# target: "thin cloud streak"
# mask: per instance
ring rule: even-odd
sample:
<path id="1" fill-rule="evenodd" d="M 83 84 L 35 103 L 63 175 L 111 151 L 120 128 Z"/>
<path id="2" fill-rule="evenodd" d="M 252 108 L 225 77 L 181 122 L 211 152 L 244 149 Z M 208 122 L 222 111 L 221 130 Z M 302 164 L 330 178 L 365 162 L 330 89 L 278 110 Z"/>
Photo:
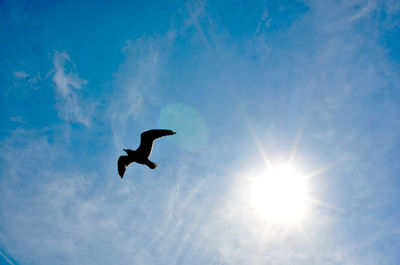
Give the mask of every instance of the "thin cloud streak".
<path id="1" fill-rule="evenodd" d="M 63 128 L 51 126 L 42 130 L 18 129 L 2 140 L 0 191 L 3 197 L 0 203 L 0 244 L 18 263 L 49 264 L 263 264 L 396 264 L 396 245 L 382 246 L 382 242 L 395 242 L 398 236 L 396 212 L 382 213 L 395 194 L 395 180 L 388 178 L 397 171 L 397 165 L 385 162 L 397 146 L 399 108 L 392 94 L 381 93 L 386 87 L 398 84 L 395 69 L 389 62 L 379 43 L 367 33 L 354 30 L 356 23 L 374 23 L 370 15 L 374 11 L 353 8 L 356 3 L 308 1 L 310 9 L 299 15 L 282 30 L 274 28 L 275 13 L 263 7 L 249 37 L 238 40 L 230 36 L 221 23 L 205 10 L 215 5 L 197 1 L 183 6 L 184 18 L 191 18 L 183 26 L 160 36 L 145 36 L 126 42 L 123 50 L 125 57 L 109 84 L 111 91 L 104 92 L 106 111 L 100 123 L 94 123 L 85 107 L 89 100 L 79 96 L 88 83 L 79 77 L 69 55 L 63 51 L 54 55 L 54 81 L 60 117 L 66 121 L 86 125 L 71 134 L 77 138 L 88 136 L 90 145 L 98 133 L 104 136 L 101 149 L 77 147 L 63 141 L 66 133 Z M 206 119 L 213 122 L 210 132 L 212 143 L 200 152 L 189 152 L 164 140 L 155 153 L 163 164 L 154 172 L 137 165 L 122 182 L 117 174 L 115 150 L 138 143 L 140 131 L 154 126 L 163 105 L 177 98 L 187 100 L 203 109 Z M 248 206 L 246 189 L 248 178 L 262 173 L 267 163 L 274 165 L 280 153 L 310 176 L 310 213 L 300 226 L 282 226 L 260 220 Z M 176 71 L 179 80 L 187 78 L 187 83 L 164 84 L 164 76 Z M 88 153 L 86 162 L 94 166 L 84 167 L 77 161 L 78 153 Z M 183 48 L 189 50 L 181 57 L 171 57 Z M 349 24 L 336 25 L 336 18 Z M 362 11 L 356 19 L 348 19 Z M 168 88 L 182 85 L 174 91 Z M 196 86 L 204 80 L 204 87 Z"/>
<path id="2" fill-rule="evenodd" d="M 134 143 L 135 139 L 133 139 L 132 132 L 135 128 L 138 134 L 150 125 L 138 124 L 135 122 L 152 114 L 151 108 L 160 104 L 160 97 L 157 93 L 161 68 L 164 62 L 164 57 L 169 53 L 169 49 L 175 38 L 174 32 L 169 32 L 163 37 L 154 38 L 143 36 L 134 41 L 127 41 L 123 49 L 123 51 L 126 57 L 119 67 L 112 85 L 113 89 L 113 96 L 111 100 L 107 118 L 111 121 L 114 143 L 117 149 L 121 148 L 127 137 L 131 139 L 128 143 Z"/>
<path id="3" fill-rule="evenodd" d="M 15 265 L 15 263 L 10 260 L 3 252 L 4 251 L 0 250 L 0 254 L 6 262 L 10 265 Z"/>
<path id="4" fill-rule="evenodd" d="M 60 52 L 56 51 L 53 58 L 54 70 L 54 74 L 52 80 L 55 84 L 55 88 L 58 100 L 57 107 L 60 117 L 69 122 L 77 122 L 89 127 L 91 124 L 91 120 L 88 114 L 82 109 L 77 92 L 87 85 L 88 81 L 80 78 L 74 71 L 74 66 L 70 57 L 66 52 Z"/>
<path id="5" fill-rule="evenodd" d="M 176 264 L 186 252 L 185 247 L 197 237 L 195 232 L 202 222 L 200 216 L 192 206 L 205 193 L 204 176 L 195 176 L 183 161 L 173 167 L 179 174 L 179 179 L 174 179 L 175 173 L 171 170 L 165 171 L 162 177 L 150 176 L 146 170 L 144 174 L 125 180 L 122 186 L 118 176 L 107 176 L 101 187 L 95 188 L 99 172 L 112 172 L 116 170 L 113 164 L 100 166 L 99 171 L 94 173 L 84 172 L 77 168 L 73 170 L 60 167 L 57 161 L 63 161 L 68 164 L 73 157 L 65 148 L 62 135 L 51 143 L 45 131 L 32 132 L 20 130 L 0 145 L 3 151 L 2 159 L 7 165 L 3 173 L 9 177 L 1 179 L 0 188 L 3 198 L 1 205 L 2 232 L 0 236 L 0 244 L 7 246 L 7 252 L 21 263 L 32 262 L 40 264 L 50 261 L 56 263 L 81 264 L 83 260 L 87 264 L 111 263 L 115 264 L 148 263 L 151 259 L 155 263 Z M 61 127 L 57 134 L 64 134 Z M 151 255 L 155 250 L 157 257 Z"/>

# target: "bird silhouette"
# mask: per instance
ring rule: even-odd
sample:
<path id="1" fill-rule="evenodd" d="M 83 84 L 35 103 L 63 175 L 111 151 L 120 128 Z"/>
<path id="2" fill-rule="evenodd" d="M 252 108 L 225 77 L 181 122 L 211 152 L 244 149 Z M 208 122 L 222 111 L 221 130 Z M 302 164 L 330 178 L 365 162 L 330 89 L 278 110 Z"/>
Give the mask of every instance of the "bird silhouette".
<path id="1" fill-rule="evenodd" d="M 141 164 L 147 165 L 149 168 L 154 169 L 159 165 L 149 160 L 149 157 L 151 153 L 154 141 L 158 138 L 165 136 L 173 135 L 177 133 L 171 130 L 159 129 L 154 129 L 143 132 L 141 135 L 141 141 L 139 147 L 135 151 L 128 149 L 123 149 L 128 155 L 123 155 L 119 157 L 118 162 L 118 173 L 122 179 L 126 169 L 131 163 L 135 162 Z"/>

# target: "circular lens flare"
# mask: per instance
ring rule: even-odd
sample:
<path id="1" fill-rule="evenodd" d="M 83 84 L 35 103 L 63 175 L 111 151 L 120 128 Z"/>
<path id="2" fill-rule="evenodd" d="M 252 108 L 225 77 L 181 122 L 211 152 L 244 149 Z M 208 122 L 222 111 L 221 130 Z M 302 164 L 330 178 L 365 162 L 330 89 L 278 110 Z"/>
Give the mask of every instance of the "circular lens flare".
<path id="1" fill-rule="evenodd" d="M 281 223 L 286 223 L 288 222 L 295 223 L 301 220 L 305 215 L 307 211 L 308 190 L 305 177 L 299 174 L 291 168 L 285 167 L 269 169 L 265 174 L 262 174 L 254 179 L 250 191 L 250 206 L 258 215 L 270 221 Z"/>

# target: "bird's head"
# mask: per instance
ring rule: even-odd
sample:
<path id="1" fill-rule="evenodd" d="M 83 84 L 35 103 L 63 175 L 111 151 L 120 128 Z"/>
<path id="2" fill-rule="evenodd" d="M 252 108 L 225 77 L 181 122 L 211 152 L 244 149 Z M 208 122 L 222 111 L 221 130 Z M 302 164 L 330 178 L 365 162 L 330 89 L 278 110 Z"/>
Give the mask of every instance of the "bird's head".
<path id="1" fill-rule="evenodd" d="M 128 155 L 130 154 L 134 154 L 132 153 L 136 152 L 130 149 L 123 149 Z"/>

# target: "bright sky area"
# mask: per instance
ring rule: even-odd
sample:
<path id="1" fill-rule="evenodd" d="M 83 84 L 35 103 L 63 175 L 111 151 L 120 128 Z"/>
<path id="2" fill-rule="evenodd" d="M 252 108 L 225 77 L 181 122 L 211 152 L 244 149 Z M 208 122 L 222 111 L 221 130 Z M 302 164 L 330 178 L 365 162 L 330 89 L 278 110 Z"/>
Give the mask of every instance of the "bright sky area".
<path id="1" fill-rule="evenodd" d="M 0 264 L 12 265 L 67 264 L 172 264 L 298 264 L 400 265 L 400 72 L 400 2 L 395 0 L 215 1 L 22 1 L 2 0 L 0 4 L 0 173 Z M 121 180 L 117 174 L 117 160 L 125 148 L 136 149 L 140 141 L 140 132 L 155 128 L 177 130 L 177 135 L 164 137 L 156 142 L 150 159 L 159 165 L 154 171 L 140 164 L 131 165 Z"/>

